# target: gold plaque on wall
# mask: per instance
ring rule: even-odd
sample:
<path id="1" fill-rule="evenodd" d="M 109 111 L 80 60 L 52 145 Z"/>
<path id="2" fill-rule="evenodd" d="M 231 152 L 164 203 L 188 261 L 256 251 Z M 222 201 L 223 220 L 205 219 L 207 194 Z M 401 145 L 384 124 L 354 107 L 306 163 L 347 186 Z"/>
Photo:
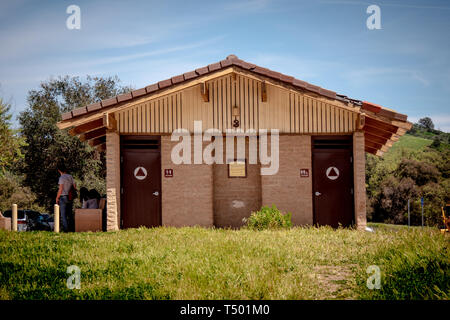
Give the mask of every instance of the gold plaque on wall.
<path id="1" fill-rule="evenodd" d="M 228 174 L 229 178 L 245 178 L 247 174 L 246 169 L 247 171 L 246 163 L 246 159 L 238 159 L 240 160 L 236 160 L 229 162 L 228 167 Z"/>

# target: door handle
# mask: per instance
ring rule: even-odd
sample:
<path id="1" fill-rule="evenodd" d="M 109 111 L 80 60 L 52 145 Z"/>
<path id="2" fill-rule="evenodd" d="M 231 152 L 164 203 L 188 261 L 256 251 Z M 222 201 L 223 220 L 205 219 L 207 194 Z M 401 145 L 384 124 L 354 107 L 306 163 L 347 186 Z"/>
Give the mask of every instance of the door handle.
<path id="1" fill-rule="evenodd" d="M 316 196 L 320 196 L 321 194 L 321 193 L 316 191 L 315 194 Z"/>
<path id="2" fill-rule="evenodd" d="M 156 192 L 153 192 L 154 197 L 155 196 L 159 196 L 159 192 L 158 191 L 154 191 Z"/>

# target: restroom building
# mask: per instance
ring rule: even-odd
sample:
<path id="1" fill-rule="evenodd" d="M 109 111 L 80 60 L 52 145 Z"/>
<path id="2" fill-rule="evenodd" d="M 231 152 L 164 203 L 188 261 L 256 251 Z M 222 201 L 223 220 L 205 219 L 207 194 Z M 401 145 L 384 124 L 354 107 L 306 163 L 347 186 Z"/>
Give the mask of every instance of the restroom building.
<path id="1" fill-rule="evenodd" d="M 243 219 L 262 206 L 275 204 L 282 211 L 291 212 L 293 225 L 355 225 L 360 229 L 366 226 L 365 153 L 381 156 L 412 126 L 407 116 L 373 103 L 354 99 L 289 76 L 241 60 L 232 54 L 226 59 L 142 88 L 65 113 L 57 126 L 106 153 L 107 231 L 142 226 L 171 226 L 240 227 Z M 223 147 L 224 163 L 195 163 L 191 154 L 192 164 L 177 164 L 172 161 L 172 150 L 181 142 L 172 140 L 173 131 L 182 129 L 194 136 L 195 121 L 201 121 L 202 130 L 214 128 L 224 135 Z M 268 165 L 249 160 L 250 144 L 260 150 L 262 128 L 268 130 L 267 142 L 269 151 L 274 138 L 269 130 L 278 130 L 279 154 L 278 170 L 275 174 L 263 175 L 260 170 Z M 256 135 L 236 138 L 245 145 L 245 155 L 231 157 L 226 154 L 227 130 L 245 132 L 256 131 Z M 192 136 L 192 154 L 196 137 Z M 203 148 L 212 142 L 202 141 Z"/>

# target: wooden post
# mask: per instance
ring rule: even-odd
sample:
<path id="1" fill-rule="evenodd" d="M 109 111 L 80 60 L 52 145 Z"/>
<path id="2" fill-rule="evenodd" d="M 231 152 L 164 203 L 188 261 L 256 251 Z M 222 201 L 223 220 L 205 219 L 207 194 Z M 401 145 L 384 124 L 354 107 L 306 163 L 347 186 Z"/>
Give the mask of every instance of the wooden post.
<path id="1" fill-rule="evenodd" d="M 59 233 L 60 231 L 60 216 L 59 205 L 55 204 L 54 207 L 54 232 Z"/>
<path id="2" fill-rule="evenodd" d="M 18 216 L 17 209 L 17 204 L 13 204 L 12 207 L 11 225 L 11 230 L 13 231 L 17 231 L 17 220 Z"/>
<path id="3" fill-rule="evenodd" d="M 365 114 L 363 113 L 357 115 L 356 124 L 356 129 L 358 130 L 362 130 L 365 125 Z"/>

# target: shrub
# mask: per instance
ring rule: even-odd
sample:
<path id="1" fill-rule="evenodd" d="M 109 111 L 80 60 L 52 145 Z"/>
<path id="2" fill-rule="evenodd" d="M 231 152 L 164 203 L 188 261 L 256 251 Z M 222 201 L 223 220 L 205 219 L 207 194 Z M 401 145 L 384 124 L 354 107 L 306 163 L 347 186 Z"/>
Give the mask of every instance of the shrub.
<path id="1" fill-rule="evenodd" d="M 291 220 L 292 213 L 288 212 L 289 213 L 283 214 L 274 204 L 271 208 L 267 206 L 263 206 L 260 211 L 252 212 L 248 219 L 244 218 L 244 222 L 249 229 L 257 230 L 289 228 L 293 226 Z"/>
<path id="2" fill-rule="evenodd" d="M 403 224 L 407 223 L 407 205 L 408 199 L 419 199 L 419 189 L 411 178 L 404 178 L 400 180 L 394 176 L 387 176 L 380 185 L 380 192 L 369 201 L 374 210 L 371 214 L 373 221 L 380 222 L 385 222 L 399 224 Z"/>
<path id="3" fill-rule="evenodd" d="M 402 159 L 397 168 L 395 174 L 400 178 L 411 178 L 418 186 L 422 186 L 430 182 L 438 182 L 439 178 L 441 174 L 434 164 L 429 163 L 424 161 L 419 161 L 412 159 Z"/>

